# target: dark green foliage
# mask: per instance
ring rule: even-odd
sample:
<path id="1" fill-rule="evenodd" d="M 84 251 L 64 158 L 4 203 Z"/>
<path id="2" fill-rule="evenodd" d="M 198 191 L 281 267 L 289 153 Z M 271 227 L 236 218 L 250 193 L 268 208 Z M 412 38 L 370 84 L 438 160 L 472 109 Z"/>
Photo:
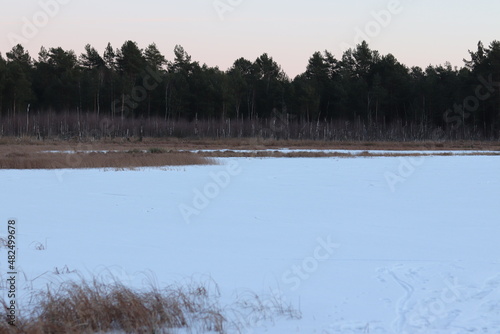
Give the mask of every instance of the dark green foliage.
<path id="1" fill-rule="evenodd" d="M 365 42 L 347 51 L 338 60 L 328 51 L 313 53 L 304 72 L 291 80 L 266 52 L 254 61 L 240 58 L 226 72 L 194 61 L 182 46 L 175 46 L 172 61 L 167 60 L 154 43 L 141 50 L 134 41 L 126 41 L 118 50 L 109 45 L 101 53 L 89 44 L 85 46 L 85 51 L 78 58 L 73 51 L 60 48 L 41 49 L 36 60 L 19 44 L 0 58 L 0 116 L 10 122 L 2 121 L 2 128 L 14 125 L 14 117 L 24 115 L 30 104 L 30 112 L 38 115 L 63 113 L 79 122 L 85 116 L 88 121 L 92 114 L 100 132 L 109 134 L 113 130 L 128 133 L 115 121 L 137 120 L 139 133 L 143 132 L 142 120 L 163 120 L 167 122 L 186 120 L 194 122 L 194 135 L 198 133 L 197 123 L 203 121 L 232 122 L 238 126 L 240 135 L 246 133 L 255 134 L 256 127 L 246 128 L 248 124 L 261 123 L 260 135 L 265 135 L 266 127 L 277 136 L 277 130 L 295 124 L 299 134 L 305 125 L 336 124 L 340 131 L 345 131 L 351 125 L 356 123 L 359 138 L 369 133 L 379 134 L 396 125 L 412 134 L 412 139 L 423 139 L 433 133 L 439 138 L 440 133 L 445 132 L 457 138 L 500 138 L 500 42 L 494 41 L 487 48 L 480 42 L 476 51 L 469 51 L 470 60 L 464 60 L 465 66 L 459 69 L 447 64 L 423 68 L 403 66 L 392 54 L 381 55 Z M 19 134 L 33 131 L 26 120 L 24 129 L 20 128 L 12 132 Z M 320 133 L 309 128 L 308 133 Z M 170 129 L 171 135 L 180 129 Z"/>

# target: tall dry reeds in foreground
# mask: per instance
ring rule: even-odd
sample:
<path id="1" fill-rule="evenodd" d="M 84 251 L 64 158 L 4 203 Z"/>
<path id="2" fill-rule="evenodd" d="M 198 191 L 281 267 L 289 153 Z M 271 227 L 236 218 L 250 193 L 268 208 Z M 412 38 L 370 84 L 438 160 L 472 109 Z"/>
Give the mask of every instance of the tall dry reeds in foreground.
<path id="1" fill-rule="evenodd" d="M 110 284 L 98 279 L 87 281 L 83 279 L 79 281 L 70 281 L 62 284 L 56 289 L 51 288 L 35 294 L 29 311 L 24 311 L 18 315 L 14 327 L 7 323 L 7 303 L 2 299 L 3 309 L 0 313 L 0 333 L 46 334 L 59 333 L 178 333 L 180 328 L 193 333 L 215 333 L 224 334 L 230 332 L 240 333 L 246 328 L 258 325 L 263 321 L 273 322 L 276 318 L 293 319 L 301 319 L 301 313 L 276 294 L 260 297 L 253 293 L 248 292 L 238 298 L 234 304 L 222 307 L 219 301 L 220 293 L 217 285 L 213 283 L 176 285 L 162 289 L 152 286 L 143 290 L 134 290 L 116 281 Z"/>
<path id="2" fill-rule="evenodd" d="M 224 319 L 218 306 L 212 303 L 211 297 L 205 288 L 201 287 L 175 288 L 167 288 L 163 290 L 152 288 L 146 291 L 135 291 L 119 283 L 108 285 L 95 280 L 91 282 L 84 281 L 79 283 L 73 282 L 65 283 L 56 291 L 48 290 L 37 295 L 37 304 L 33 309 L 33 313 L 27 317 L 19 317 L 15 327 L 9 325 L 5 322 L 0 325 L 0 332 L 5 333 L 94 333 L 115 331 L 129 333 L 168 333 L 177 328 L 189 328 L 196 326 L 203 330 L 223 333 L 223 323 Z"/>

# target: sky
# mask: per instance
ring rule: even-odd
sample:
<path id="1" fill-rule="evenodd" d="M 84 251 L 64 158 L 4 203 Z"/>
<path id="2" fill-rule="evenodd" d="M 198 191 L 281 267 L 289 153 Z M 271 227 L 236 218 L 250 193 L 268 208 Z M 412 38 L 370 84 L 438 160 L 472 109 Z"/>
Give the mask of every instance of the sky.
<path id="1" fill-rule="evenodd" d="M 425 67 L 449 62 L 454 66 L 463 67 L 463 59 L 468 57 L 468 50 L 476 50 L 478 41 L 488 45 L 495 40 L 500 40 L 500 1 L 486 0 L 467 1 L 459 0 L 353 0 L 346 1 L 320 0 L 300 1 L 296 0 L 137 0 L 0 0 L 0 51 L 3 55 L 19 42 L 36 58 L 41 47 L 61 47 L 66 50 L 73 50 L 80 56 L 86 44 L 90 44 L 102 53 L 108 42 L 116 49 L 128 40 L 136 41 L 141 49 L 154 42 L 168 60 L 172 60 L 174 45 L 182 45 L 195 61 L 227 70 L 237 58 L 243 57 L 252 61 L 267 52 L 291 78 L 305 71 L 308 60 L 314 52 L 328 50 L 339 60 L 346 49 L 366 40 L 371 48 L 383 54 L 391 53 L 404 65 Z"/>

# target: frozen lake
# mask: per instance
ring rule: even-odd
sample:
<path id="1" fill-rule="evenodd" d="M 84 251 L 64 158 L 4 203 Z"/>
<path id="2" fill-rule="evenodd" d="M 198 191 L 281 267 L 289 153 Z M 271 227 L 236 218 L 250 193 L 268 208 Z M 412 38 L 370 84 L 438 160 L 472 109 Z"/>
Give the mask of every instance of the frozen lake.
<path id="1" fill-rule="evenodd" d="M 250 290 L 265 295 L 273 291 L 302 312 L 302 319 L 269 321 L 244 329 L 251 333 L 500 333 L 500 158 L 491 156 L 442 156 L 438 157 L 316 158 L 243 158 L 219 159 L 221 165 L 142 169 L 134 171 L 95 170 L 0 170 L 2 211 L 0 236 L 6 236 L 8 218 L 16 218 L 18 222 L 18 265 L 21 273 L 18 287 L 26 302 L 32 292 L 77 276 L 112 275 L 128 285 L 141 288 L 146 277 L 160 285 L 196 280 L 212 280 L 219 285 L 224 303 L 231 303 L 237 294 Z"/>

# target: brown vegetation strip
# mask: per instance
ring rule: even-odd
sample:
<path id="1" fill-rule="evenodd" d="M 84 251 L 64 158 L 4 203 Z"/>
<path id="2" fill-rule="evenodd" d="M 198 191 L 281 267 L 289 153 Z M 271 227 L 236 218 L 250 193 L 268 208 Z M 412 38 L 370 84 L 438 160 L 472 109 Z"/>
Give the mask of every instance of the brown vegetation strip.
<path id="1" fill-rule="evenodd" d="M 152 167 L 218 164 L 214 158 L 241 157 L 264 158 L 318 158 L 327 157 L 350 158 L 363 157 L 367 158 L 374 157 L 399 157 L 422 156 L 462 156 L 466 155 L 487 156 L 500 156 L 500 152 L 463 152 L 454 154 L 450 152 L 416 153 L 395 152 L 391 153 L 384 152 L 380 153 L 364 151 L 359 153 L 297 151 L 293 152 L 271 151 L 214 151 L 197 153 L 174 151 L 162 152 L 151 151 L 145 152 L 134 150 L 133 151 L 100 153 L 96 152 L 90 153 L 77 152 L 73 153 L 33 153 L 13 152 L 0 156 L 0 169 L 64 169 L 109 168 L 128 169 L 142 167 Z"/>
<path id="2" fill-rule="evenodd" d="M 500 141 L 420 141 L 398 142 L 385 142 L 381 141 L 373 142 L 346 141 L 279 140 L 252 138 L 206 139 L 152 138 L 144 138 L 140 140 L 136 138 L 124 139 L 103 139 L 96 141 L 58 140 L 37 140 L 33 138 L 24 138 L 2 137 L 0 141 L 0 154 L 6 150 L 19 150 L 41 151 L 56 150 L 60 151 L 71 150 L 116 150 L 120 151 L 135 150 L 147 150 L 153 147 L 169 150 L 201 150 L 205 149 L 220 150 L 226 149 L 231 150 L 255 150 L 287 148 L 292 149 L 300 149 L 373 150 L 419 150 L 423 151 L 430 150 L 477 150 L 500 151 Z"/>
<path id="3" fill-rule="evenodd" d="M 136 151 L 128 152 L 90 153 L 36 153 L 14 152 L 8 153 L 0 156 L 0 169 L 65 169 L 88 168 L 126 168 L 149 167 L 175 166 L 192 165 L 199 165 L 216 164 L 214 160 L 193 153 L 185 152 L 163 152 L 153 153 L 149 152 L 145 153 Z"/>

